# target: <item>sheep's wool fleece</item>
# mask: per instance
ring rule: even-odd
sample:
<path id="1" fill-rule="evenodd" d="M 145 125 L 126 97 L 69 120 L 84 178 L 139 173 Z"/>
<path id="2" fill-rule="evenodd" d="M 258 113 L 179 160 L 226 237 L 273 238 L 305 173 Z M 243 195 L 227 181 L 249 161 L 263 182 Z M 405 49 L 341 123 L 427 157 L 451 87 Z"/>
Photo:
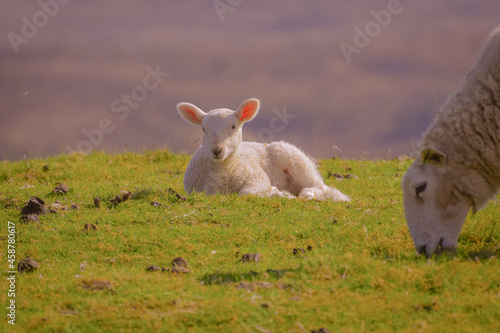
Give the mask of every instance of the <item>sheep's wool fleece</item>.
<path id="1" fill-rule="evenodd" d="M 453 165 L 455 179 L 461 179 L 460 183 L 455 185 L 461 192 L 470 196 L 475 210 L 480 209 L 497 191 L 500 186 L 500 27 L 492 32 L 476 64 L 457 93 L 445 103 L 432 124 L 424 135 L 420 147 L 431 147 L 445 153 L 448 165 Z"/>

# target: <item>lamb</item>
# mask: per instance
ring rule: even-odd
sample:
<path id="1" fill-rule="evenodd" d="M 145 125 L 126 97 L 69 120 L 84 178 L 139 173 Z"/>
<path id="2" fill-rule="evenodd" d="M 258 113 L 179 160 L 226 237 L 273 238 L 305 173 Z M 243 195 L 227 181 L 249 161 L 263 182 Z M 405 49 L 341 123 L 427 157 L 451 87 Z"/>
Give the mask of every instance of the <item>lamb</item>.
<path id="1" fill-rule="evenodd" d="M 325 185 L 321 176 L 312 160 L 294 145 L 282 141 L 274 142 L 268 144 L 242 141 L 242 125 L 256 116 L 260 106 L 260 100 L 252 98 L 243 102 L 236 111 L 224 108 L 216 109 L 206 113 L 191 103 L 178 103 L 177 109 L 181 117 L 189 123 L 201 126 L 203 131 L 203 141 L 191 160 L 185 173 L 184 186 L 186 192 L 204 192 L 208 194 L 220 193 L 225 194 L 233 193 L 246 194 L 254 194 L 267 197 L 292 197 L 296 196 L 309 199 L 341 201 L 351 201 L 348 197 L 336 189 Z"/>
<path id="2" fill-rule="evenodd" d="M 497 193 L 500 186 L 500 27 L 497 27 L 489 36 L 475 65 L 456 94 L 447 100 L 424 135 L 420 145 L 420 154 L 404 175 L 402 183 L 405 214 L 410 233 L 417 251 L 427 256 L 447 250 L 452 252 L 456 249 L 460 232 L 470 208 L 474 213 L 483 208 Z"/>

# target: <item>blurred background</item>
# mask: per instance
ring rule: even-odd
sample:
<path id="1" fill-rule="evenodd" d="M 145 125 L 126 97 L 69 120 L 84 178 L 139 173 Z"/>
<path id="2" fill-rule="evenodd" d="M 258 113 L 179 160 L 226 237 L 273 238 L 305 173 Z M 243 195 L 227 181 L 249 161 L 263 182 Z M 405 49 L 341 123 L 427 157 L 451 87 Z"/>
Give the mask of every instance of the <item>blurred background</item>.
<path id="1" fill-rule="evenodd" d="M 111 153 L 161 148 L 192 154 L 200 144 L 201 130 L 183 121 L 177 113 L 176 104 L 182 101 L 191 102 L 206 111 L 222 107 L 236 109 L 243 100 L 252 97 L 260 98 L 261 106 L 258 116 L 244 127 L 244 139 L 261 141 L 284 140 L 292 142 L 315 158 L 393 158 L 403 154 L 410 155 L 438 108 L 459 86 L 473 64 L 488 33 L 499 24 L 500 3 L 496 0 L 473 1 L 389 0 L 384 1 L 254 0 L 166 1 L 96 1 L 43 0 L 38 1 L 2 0 L 0 15 L 0 159 L 16 160 L 25 157 L 41 157 L 75 151 L 105 150 Z"/>

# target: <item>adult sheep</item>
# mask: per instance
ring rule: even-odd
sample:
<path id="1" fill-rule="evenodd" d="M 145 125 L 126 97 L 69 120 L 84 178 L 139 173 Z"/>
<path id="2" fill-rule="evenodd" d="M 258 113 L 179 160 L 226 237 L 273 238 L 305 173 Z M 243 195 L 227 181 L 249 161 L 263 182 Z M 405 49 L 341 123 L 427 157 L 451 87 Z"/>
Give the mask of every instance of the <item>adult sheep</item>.
<path id="1" fill-rule="evenodd" d="M 489 36 L 475 65 L 456 94 L 447 100 L 424 135 L 420 144 L 421 152 L 402 179 L 402 183 L 405 213 L 408 227 L 416 249 L 420 253 L 430 256 L 432 253 L 456 249 L 460 232 L 469 210 L 475 212 L 484 207 L 490 199 L 494 198 L 500 186 L 500 26 Z"/>
<path id="2" fill-rule="evenodd" d="M 313 161 L 294 145 L 281 141 L 268 144 L 242 141 L 242 125 L 255 117 L 259 109 L 260 103 L 258 99 L 252 98 L 243 102 L 235 112 L 229 109 L 216 109 L 206 113 L 192 104 L 188 103 L 179 103 L 176 108 L 183 119 L 192 124 L 201 126 L 203 130 L 203 142 L 192 158 L 185 173 L 184 184 L 186 192 L 224 193 L 254 194 L 270 197 L 276 196 L 283 197 L 299 196 L 309 199 L 315 198 L 321 200 L 330 199 L 336 201 L 349 201 L 348 197 L 336 189 L 326 186 Z"/>

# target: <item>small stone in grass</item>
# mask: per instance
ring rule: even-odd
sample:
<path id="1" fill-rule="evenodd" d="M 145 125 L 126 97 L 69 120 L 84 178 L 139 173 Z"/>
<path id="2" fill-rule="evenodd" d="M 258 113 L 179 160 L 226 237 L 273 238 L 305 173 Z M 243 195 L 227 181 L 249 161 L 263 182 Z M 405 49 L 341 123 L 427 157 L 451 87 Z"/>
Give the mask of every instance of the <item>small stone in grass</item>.
<path id="1" fill-rule="evenodd" d="M 177 199 L 182 201 L 186 201 L 187 199 L 186 197 L 181 195 L 171 188 L 169 188 L 168 191 L 170 194 L 174 195 Z"/>
<path id="2" fill-rule="evenodd" d="M 62 205 L 58 202 L 56 202 L 49 205 L 49 212 L 52 213 L 58 213 L 56 212 L 62 209 Z"/>
<path id="3" fill-rule="evenodd" d="M 93 230 L 97 230 L 97 226 L 94 224 L 85 223 L 84 228 L 85 231 Z"/>
<path id="4" fill-rule="evenodd" d="M 305 253 L 305 250 L 302 248 L 294 248 L 293 251 L 293 255 L 297 255 L 301 253 Z"/>
<path id="5" fill-rule="evenodd" d="M 21 221 L 26 222 L 40 222 L 39 217 L 35 214 L 31 214 L 27 215 L 22 215 L 21 217 Z"/>
<path id="6" fill-rule="evenodd" d="M 187 262 L 184 258 L 180 257 L 176 257 L 172 262 L 172 266 L 185 267 L 187 267 Z"/>
<path id="7" fill-rule="evenodd" d="M 190 271 L 187 267 L 188 265 L 187 261 L 183 258 L 182 257 L 178 257 L 174 259 L 172 263 L 172 267 L 171 272 L 173 273 L 177 273 L 186 274 L 190 273 Z"/>
<path id="8" fill-rule="evenodd" d="M 94 198 L 94 204 L 95 208 L 100 208 L 101 199 L 97 197 L 98 198 Z"/>
<path id="9" fill-rule="evenodd" d="M 355 179 L 359 179 L 359 177 L 355 175 L 349 174 L 341 175 L 343 174 L 328 172 L 327 177 L 328 178 L 345 179 L 349 179 L 351 178 Z"/>
<path id="10" fill-rule="evenodd" d="M 115 196 L 116 197 L 110 200 L 109 199 L 110 203 L 117 204 L 121 203 L 128 200 L 130 198 L 131 194 L 132 193 L 128 191 L 122 190 L 119 194 Z"/>
<path id="11" fill-rule="evenodd" d="M 148 271 L 160 271 L 160 267 L 155 265 L 148 265 L 146 269 Z"/>
<path id="12" fill-rule="evenodd" d="M 258 262 L 260 261 L 261 254 L 259 253 L 252 254 L 248 253 L 250 254 L 244 254 L 240 260 L 240 262 L 248 262 L 252 261 L 257 263 Z"/>
<path id="13" fill-rule="evenodd" d="M 338 179 L 342 179 L 344 178 L 341 174 L 337 173 L 333 173 L 329 172 L 327 176 L 328 178 L 333 177 Z"/>
<path id="14" fill-rule="evenodd" d="M 57 184 L 53 191 L 56 194 L 64 194 L 68 193 L 69 189 L 68 185 L 67 185 L 63 183 L 59 183 L 61 184 Z"/>
<path id="15" fill-rule="evenodd" d="M 160 207 L 167 208 L 167 207 L 160 203 L 156 201 L 152 201 L 154 202 L 151 202 L 151 205 L 155 207 Z"/>
<path id="16" fill-rule="evenodd" d="M 24 215 L 37 214 L 35 215 L 42 214 L 47 214 L 47 207 L 45 206 L 45 202 L 41 199 L 37 197 L 33 196 L 29 200 L 25 207 L 24 206 L 20 214 Z"/>
<path id="17" fill-rule="evenodd" d="M 27 257 L 19 262 L 18 265 L 18 272 L 21 273 L 26 272 L 30 272 L 36 270 L 39 266 L 38 262 L 37 262 L 33 259 L 29 257 Z"/>

